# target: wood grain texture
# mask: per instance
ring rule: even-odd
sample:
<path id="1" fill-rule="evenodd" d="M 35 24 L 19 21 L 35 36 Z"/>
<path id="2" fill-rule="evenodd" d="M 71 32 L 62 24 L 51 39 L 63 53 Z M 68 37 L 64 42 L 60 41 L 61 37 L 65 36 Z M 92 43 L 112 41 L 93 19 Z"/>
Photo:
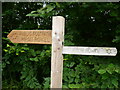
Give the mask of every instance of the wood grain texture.
<path id="1" fill-rule="evenodd" d="M 64 29 L 65 19 L 63 17 L 59 16 L 55 16 L 53 17 L 52 28 L 52 50 L 51 65 L 51 88 L 62 88 L 62 81 L 63 67 L 63 54 L 62 56 L 63 44 L 62 46 L 64 39 Z"/>
<path id="2" fill-rule="evenodd" d="M 17 43 L 23 43 L 38 44 L 51 44 L 52 42 L 52 30 L 12 30 L 7 37 L 12 41 L 10 42 Z"/>
<path id="3" fill-rule="evenodd" d="M 78 46 L 80 47 L 76 46 L 64 46 L 63 48 L 63 52 L 61 53 L 65 54 L 69 54 L 82 55 L 92 55 L 105 56 L 116 56 L 117 52 L 117 49 L 116 48 L 106 47 L 82 47 Z"/>

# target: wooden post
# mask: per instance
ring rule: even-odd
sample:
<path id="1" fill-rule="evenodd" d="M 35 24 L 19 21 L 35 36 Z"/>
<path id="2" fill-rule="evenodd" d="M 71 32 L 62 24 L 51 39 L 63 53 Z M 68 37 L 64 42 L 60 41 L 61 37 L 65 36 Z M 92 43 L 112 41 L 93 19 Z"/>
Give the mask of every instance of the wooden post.
<path id="1" fill-rule="evenodd" d="M 63 66 L 63 57 L 62 53 L 63 49 L 64 35 L 64 31 L 65 21 L 64 17 L 60 16 L 55 16 L 51 19 L 53 19 L 52 22 L 53 20 L 52 25 L 52 49 L 51 64 L 51 88 L 62 88 L 62 80 Z"/>

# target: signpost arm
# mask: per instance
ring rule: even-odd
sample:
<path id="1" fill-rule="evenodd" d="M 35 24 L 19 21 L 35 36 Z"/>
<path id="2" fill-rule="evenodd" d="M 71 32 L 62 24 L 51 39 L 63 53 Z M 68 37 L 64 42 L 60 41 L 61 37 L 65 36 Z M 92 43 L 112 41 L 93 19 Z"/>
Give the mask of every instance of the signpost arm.
<path id="1" fill-rule="evenodd" d="M 62 88 L 62 79 L 63 65 L 63 57 L 62 53 L 63 49 L 64 36 L 64 32 L 65 20 L 62 16 L 54 16 L 52 22 L 53 20 L 52 25 L 52 49 L 51 64 L 51 88 Z"/>

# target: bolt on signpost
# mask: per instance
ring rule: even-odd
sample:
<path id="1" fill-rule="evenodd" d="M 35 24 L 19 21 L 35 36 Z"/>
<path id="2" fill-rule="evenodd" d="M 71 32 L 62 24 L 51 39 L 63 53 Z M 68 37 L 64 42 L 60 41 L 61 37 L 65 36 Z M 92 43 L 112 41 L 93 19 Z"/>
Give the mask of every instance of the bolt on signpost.
<path id="1" fill-rule="evenodd" d="M 8 38 L 14 43 L 21 43 L 38 44 L 52 44 L 52 48 L 51 61 L 51 88 L 62 88 L 62 82 L 63 66 L 63 54 L 67 54 L 84 55 L 90 55 L 107 56 L 116 56 L 117 52 L 117 49 L 113 47 L 94 47 L 72 46 L 65 46 L 63 45 L 64 41 L 64 35 L 65 21 L 64 17 L 60 16 L 53 16 L 52 21 L 52 30 L 13 30 L 9 33 Z"/>

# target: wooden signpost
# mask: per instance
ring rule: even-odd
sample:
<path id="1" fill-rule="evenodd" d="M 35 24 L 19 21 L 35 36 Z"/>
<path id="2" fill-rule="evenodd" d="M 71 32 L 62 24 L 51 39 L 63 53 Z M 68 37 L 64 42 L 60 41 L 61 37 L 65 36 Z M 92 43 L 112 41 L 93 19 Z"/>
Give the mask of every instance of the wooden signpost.
<path id="1" fill-rule="evenodd" d="M 67 54 L 84 55 L 90 55 L 107 56 L 115 56 L 117 54 L 117 50 L 116 48 L 106 47 L 89 47 L 69 46 L 65 46 L 63 45 L 64 41 L 64 35 L 65 21 L 64 17 L 60 16 L 54 16 L 52 20 L 52 30 L 12 30 L 8 36 L 9 39 L 14 43 L 22 43 L 39 44 L 52 44 L 52 48 L 51 63 L 51 88 L 62 88 L 62 82 L 63 66 L 63 54 Z"/>

